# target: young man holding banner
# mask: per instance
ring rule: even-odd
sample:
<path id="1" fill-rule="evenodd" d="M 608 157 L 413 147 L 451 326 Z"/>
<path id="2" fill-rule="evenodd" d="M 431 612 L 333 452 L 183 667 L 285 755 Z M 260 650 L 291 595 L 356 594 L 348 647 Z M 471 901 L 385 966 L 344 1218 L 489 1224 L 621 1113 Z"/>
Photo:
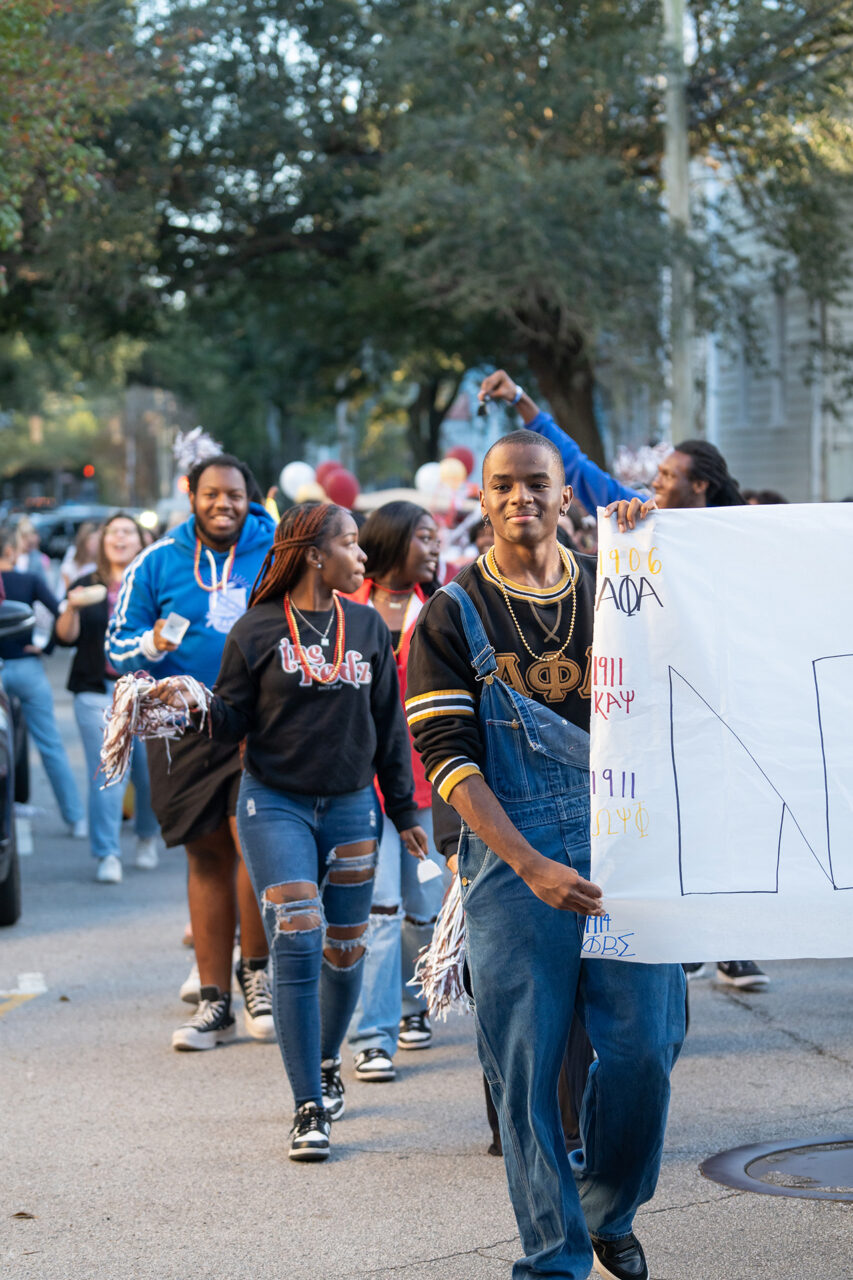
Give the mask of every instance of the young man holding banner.
<path id="1" fill-rule="evenodd" d="M 501 369 L 484 379 L 481 390 L 481 399 L 505 401 L 515 407 L 524 425 L 555 445 L 561 455 L 568 483 L 572 486 L 575 498 L 592 514 L 597 507 L 620 502 L 633 505 L 622 508 L 636 513 L 645 497 L 601 469 L 584 454 L 576 442 Z M 657 509 L 694 509 L 745 505 L 745 499 L 719 450 L 705 440 L 686 440 L 678 444 L 660 463 L 652 484 Z M 747 991 L 763 990 L 770 982 L 763 970 L 752 959 L 717 962 L 717 981 Z M 704 964 L 687 964 L 685 970 L 691 978 L 705 969 Z"/>
<path id="2" fill-rule="evenodd" d="M 635 1211 L 655 1194 L 669 1100 L 669 1076 L 684 1036 L 684 978 L 680 966 L 624 964 L 581 956 L 584 936 L 606 918 L 600 889 L 589 881 L 589 681 L 595 589 L 594 563 L 561 549 L 556 538 L 557 521 L 572 499 L 559 453 L 552 443 L 523 430 L 500 439 L 485 457 L 480 506 L 495 535 L 495 547 L 430 600 L 418 621 L 408 667 L 407 716 L 431 782 L 464 820 L 458 863 L 466 918 L 466 949 L 476 1010 L 479 1055 L 499 1117 L 508 1183 L 525 1255 L 513 1266 L 513 1280 L 544 1276 L 584 1280 L 591 1266 L 611 1280 L 647 1280 L 648 1271 L 640 1243 L 632 1231 Z M 598 1056 L 590 1071 L 581 1119 L 582 1148 L 567 1156 L 557 1101 L 557 1079 L 576 1007 Z"/>

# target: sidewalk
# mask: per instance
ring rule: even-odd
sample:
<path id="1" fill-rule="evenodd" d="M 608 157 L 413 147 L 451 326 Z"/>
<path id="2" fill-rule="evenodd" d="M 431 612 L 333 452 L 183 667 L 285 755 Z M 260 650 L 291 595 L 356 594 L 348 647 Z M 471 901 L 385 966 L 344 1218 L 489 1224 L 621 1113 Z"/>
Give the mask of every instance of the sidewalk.
<path id="1" fill-rule="evenodd" d="M 0 933 L 0 990 L 14 990 L 20 974 L 42 973 L 47 991 L 0 1016 L 0 1274 L 16 1280 L 336 1280 L 508 1280 L 518 1248 L 501 1162 L 485 1154 L 489 1136 L 470 1020 L 457 1018 L 438 1028 L 434 1049 L 398 1056 L 399 1078 L 393 1085 L 356 1082 L 345 1059 L 348 1114 L 334 1129 L 334 1157 L 327 1165 L 297 1166 L 286 1159 L 291 1100 L 276 1047 L 245 1040 L 204 1055 L 178 1055 L 169 1048 L 170 1033 L 186 1011 L 176 996 L 192 957 L 180 944 L 186 914 L 183 854 L 168 850 L 157 872 L 127 871 L 122 886 L 96 886 L 86 843 L 67 839 L 38 764 L 32 800 L 47 810 L 35 823 L 35 854 L 23 860 L 24 906 L 21 924 Z M 691 985 L 691 1034 L 674 1074 L 672 1110 L 658 1194 L 636 1220 L 656 1280 L 850 1280 L 853 1205 L 736 1192 L 702 1178 L 697 1166 L 711 1154 L 745 1143 L 853 1133 L 853 960 L 768 963 L 772 983 L 766 994 L 740 995 L 700 978 Z M 67 695 L 58 696 L 63 729 L 82 782 L 82 761 Z M 53 686 L 61 691 L 65 656 L 49 660 Z"/>

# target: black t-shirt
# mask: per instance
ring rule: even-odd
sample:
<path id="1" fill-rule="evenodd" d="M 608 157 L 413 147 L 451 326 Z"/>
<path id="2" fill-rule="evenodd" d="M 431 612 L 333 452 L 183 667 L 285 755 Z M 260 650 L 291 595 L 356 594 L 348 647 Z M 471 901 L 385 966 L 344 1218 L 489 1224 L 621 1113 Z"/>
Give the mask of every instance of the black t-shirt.
<path id="1" fill-rule="evenodd" d="M 235 623 L 226 640 L 211 713 L 211 735 L 226 741 L 246 740 L 245 766 L 250 774 L 269 787 L 301 794 L 327 796 L 355 792 L 378 778 L 389 817 L 401 831 L 415 821 L 410 743 L 401 704 L 395 661 L 385 623 L 375 609 L 341 598 L 345 628 L 345 655 L 339 674 L 332 684 L 320 684 L 306 675 L 293 645 L 281 602 L 267 602 L 252 608 Z M 327 649 L 301 626 L 301 642 L 312 666 L 331 675 L 337 628 L 333 622 Z M 322 633 L 329 615 L 303 611 L 302 615 Z"/>
<path id="2" fill-rule="evenodd" d="M 67 688 L 73 693 L 89 692 L 102 693 L 107 692 L 106 675 L 105 636 L 108 623 L 109 611 L 108 602 L 105 600 L 79 609 L 80 630 L 78 639 L 72 643 L 76 649 L 69 673 Z M 68 589 L 102 584 L 96 573 L 90 572 L 73 581 Z M 56 636 L 56 643 L 65 647 L 73 647 Z"/>

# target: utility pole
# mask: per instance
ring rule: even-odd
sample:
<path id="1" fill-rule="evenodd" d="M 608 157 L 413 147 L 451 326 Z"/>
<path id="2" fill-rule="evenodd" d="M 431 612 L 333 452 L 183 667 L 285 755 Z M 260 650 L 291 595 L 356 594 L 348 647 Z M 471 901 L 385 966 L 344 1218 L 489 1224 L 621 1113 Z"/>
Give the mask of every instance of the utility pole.
<path id="1" fill-rule="evenodd" d="M 693 365 L 694 324 L 693 309 L 693 274 L 686 252 L 686 238 L 690 228 L 689 187 L 689 156 L 684 49 L 684 0 L 663 0 L 666 63 L 665 188 L 669 226 L 675 240 L 675 249 L 672 257 L 669 326 L 671 353 L 671 432 L 674 441 L 693 436 L 695 432 L 695 417 Z"/>

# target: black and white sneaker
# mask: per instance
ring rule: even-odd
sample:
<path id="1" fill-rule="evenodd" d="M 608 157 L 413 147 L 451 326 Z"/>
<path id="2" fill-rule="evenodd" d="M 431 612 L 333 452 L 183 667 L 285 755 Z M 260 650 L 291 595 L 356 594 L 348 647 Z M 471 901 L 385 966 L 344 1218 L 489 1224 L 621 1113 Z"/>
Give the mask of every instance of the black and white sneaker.
<path id="1" fill-rule="evenodd" d="M 742 990 L 756 990 L 764 988 L 769 985 L 769 978 L 759 967 L 756 963 L 750 960 L 743 961 L 717 962 L 717 980 L 724 984 L 731 985 Z"/>
<path id="2" fill-rule="evenodd" d="M 233 1039 L 236 1033 L 236 1024 L 230 1008 L 230 993 L 222 994 L 217 986 L 201 987 L 199 1004 L 193 1016 L 172 1034 L 172 1048 L 181 1051 L 200 1051 L 210 1049 Z"/>
<path id="3" fill-rule="evenodd" d="M 322 1103 L 328 1114 L 330 1121 L 338 1120 L 345 1112 L 344 1086 L 341 1076 L 341 1059 L 339 1055 L 335 1058 L 323 1060 L 321 1064 L 322 1090 Z"/>
<path id="4" fill-rule="evenodd" d="M 330 1120 L 326 1109 L 313 1102 L 306 1102 L 296 1111 L 292 1128 L 289 1158 L 296 1161 L 321 1161 L 327 1159 L 330 1153 Z"/>
<path id="5" fill-rule="evenodd" d="M 370 1082 L 378 1082 L 391 1081 L 396 1078 L 396 1070 L 392 1060 L 385 1051 L 377 1047 L 372 1047 L 361 1051 L 355 1056 L 354 1063 L 355 1074 L 358 1079 Z"/>
<path id="6" fill-rule="evenodd" d="M 632 1234 L 614 1241 L 605 1241 L 591 1238 L 594 1255 L 594 1270 L 609 1280 L 649 1280 L 649 1273 L 642 1247 L 636 1236 Z"/>
<path id="7" fill-rule="evenodd" d="M 262 966 L 254 961 L 245 961 L 241 958 L 235 967 L 235 973 L 244 1001 L 244 1022 L 246 1034 L 259 1041 L 273 1042 L 276 1038 L 272 1009 L 272 998 L 268 962 Z"/>
<path id="8" fill-rule="evenodd" d="M 432 1041 L 433 1035 L 427 1013 L 424 1012 L 402 1016 L 399 1024 L 397 1045 L 400 1050 L 418 1050 L 428 1048 Z"/>

